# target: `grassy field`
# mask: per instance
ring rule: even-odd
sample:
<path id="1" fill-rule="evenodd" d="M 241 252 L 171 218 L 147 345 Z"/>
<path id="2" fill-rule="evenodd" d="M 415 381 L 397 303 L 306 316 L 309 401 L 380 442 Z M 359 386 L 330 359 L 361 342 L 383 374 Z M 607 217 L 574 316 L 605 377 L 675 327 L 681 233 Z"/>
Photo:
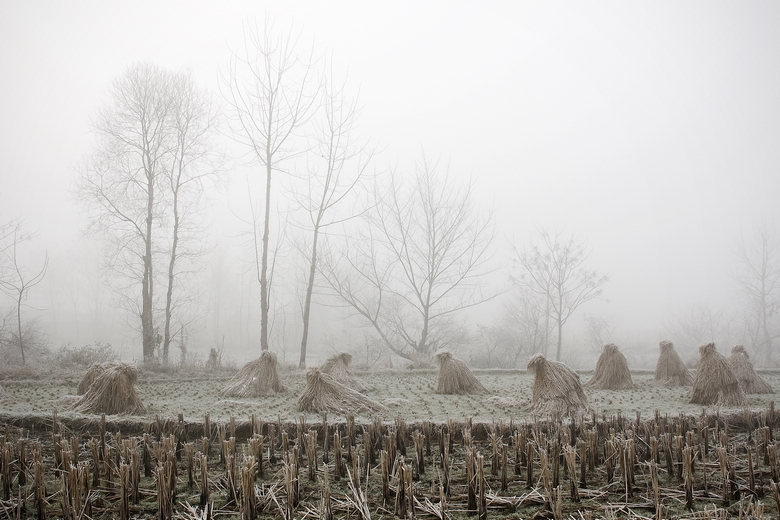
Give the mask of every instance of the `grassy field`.
<path id="1" fill-rule="evenodd" d="M 435 422 L 472 418 L 477 422 L 491 422 L 497 419 L 522 421 L 529 418 L 528 410 L 534 376 L 518 371 L 476 371 L 476 375 L 488 390 L 486 394 L 467 396 L 441 395 L 434 393 L 437 377 L 436 371 L 388 371 L 384 372 L 358 374 L 358 378 L 372 388 L 366 393 L 370 397 L 385 404 L 389 411 L 381 415 L 382 420 L 391 421 L 400 414 L 409 422 L 428 420 Z M 294 421 L 302 415 L 297 410 L 297 399 L 305 385 L 305 374 L 301 372 L 281 373 L 281 378 L 288 391 L 272 397 L 239 399 L 220 397 L 220 390 L 230 376 L 224 374 L 209 376 L 202 374 L 190 377 L 180 373 L 171 375 L 143 372 L 135 388 L 147 409 L 146 418 L 174 418 L 181 413 L 189 421 L 201 421 L 207 412 L 214 421 L 226 421 L 232 416 L 239 420 L 246 420 L 251 415 L 267 421 Z M 635 389 L 623 391 L 586 390 L 590 408 L 598 414 L 613 415 L 619 413 L 633 418 L 638 411 L 644 417 L 651 417 L 657 409 L 663 414 L 675 415 L 681 413 L 697 415 L 702 413 L 704 407 L 688 404 L 688 388 L 667 388 L 653 384 L 651 373 L 633 374 Z M 50 379 L 34 378 L 2 381 L 6 394 L 0 403 L 0 411 L 7 415 L 37 415 L 50 416 L 55 408 L 62 417 L 79 416 L 70 410 L 68 395 L 75 395 L 80 373 Z M 765 409 L 770 401 L 776 401 L 779 394 L 749 395 L 747 409 Z M 767 373 L 763 376 L 776 389 L 780 389 L 780 373 Z M 317 414 L 305 414 L 309 423 L 319 420 Z M 359 422 L 374 418 L 357 414 Z M 581 374 L 581 380 L 587 381 L 591 374 Z M 338 421 L 344 419 L 332 413 L 331 418 Z"/>
<path id="2" fill-rule="evenodd" d="M 527 411 L 533 377 L 523 372 L 476 371 L 488 393 L 474 396 L 435 395 L 436 373 L 404 371 L 358 374 L 362 382 L 372 387 L 367 395 L 389 406 L 382 417 L 356 415 L 354 423 L 329 413 L 327 427 L 319 415 L 298 413 L 295 402 L 306 384 L 303 372 L 281 373 L 286 393 L 263 399 L 224 399 L 218 394 L 230 373 L 184 376 L 142 371 L 136 388 L 148 410 L 145 416 L 97 418 L 68 411 L 81 374 L 34 375 L 1 381 L 5 391 L 0 406 L 0 507 L 8 518 L 45 514 L 50 518 L 148 518 L 195 520 L 205 518 L 203 503 L 212 509 L 213 518 L 323 518 L 326 502 L 336 518 L 452 518 L 497 518 L 579 520 L 586 518 L 710 520 L 732 518 L 777 519 L 780 497 L 777 433 L 780 417 L 769 404 L 777 395 L 748 396 L 749 414 L 740 409 L 707 409 L 687 403 L 689 388 L 667 388 L 652 384 L 652 373 L 634 373 L 635 388 L 618 392 L 586 390 L 593 414 L 571 422 L 532 420 Z M 780 374 L 763 374 L 775 388 L 780 387 Z M 210 428 L 204 429 L 204 415 L 209 414 Z M 251 414 L 262 421 L 246 424 Z M 180 413 L 188 424 L 176 422 Z"/>

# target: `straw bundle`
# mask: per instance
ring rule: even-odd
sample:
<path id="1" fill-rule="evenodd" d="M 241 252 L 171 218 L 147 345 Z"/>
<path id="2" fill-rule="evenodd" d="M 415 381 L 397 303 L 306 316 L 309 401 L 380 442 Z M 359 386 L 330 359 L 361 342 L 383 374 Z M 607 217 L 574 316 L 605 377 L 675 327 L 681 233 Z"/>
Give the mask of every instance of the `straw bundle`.
<path id="1" fill-rule="evenodd" d="M 740 387 L 745 394 L 761 394 L 774 393 L 773 388 L 756 373 L 747 353 L 742 345 L 737 345 L 732 349 L 732 353 L 728 360 L 729 366 L 739 382 Z"/>
<path id="2" fill-rule="evenodd" d="M 329 375 L 334 379 L 360 392 L 368 391 L 368 387 L 355 378 L 350 369 L 352 355 L 346 352 L 342 352 L 330 358 L 320 367 L 320 371 Z"/>
<path id="3" fill-rule="evenodd" d="M 717 352 L 714 343 L 710 343 L 699 348 L 700 358 L 692 390 L 690 402 L 703 405 L 740 406 L 745 402 L 744 395 L 734 374 L 725 358 Z"/>
<path id="4" fill-rule="evenodd" d="M 257 397 L 271 395 L 285 390 L 279 379 L 277 371 L 277 358 L 275 354 L 269 351 L 263 351 L 258 359 L 249 362 L 228 382 L 221 392 L 222 396 L 241 397 Z"/>
<path id="5" fill-rule="evenodd" d="M 372 412 L 385 412 L 389 410 L 383 405 L 370 399 L 359 392 L 340 383 L 330 375 L 316 368 L 309 371 L 306 376 L 307 382 L 306 386 L 298 401 L 298 409 L 303 412 L 318 412 L 331 411 L 341 413 L 365 411 Z"/>
<path id="6" fill-rule="evenodd" d="M 95 378 L 82 397 L 78 399 L 73 406 L 74 410 L 81 413 L 104 414 L 131 414 L 135 415 L 144 413 L 145 409 L 135 391 L 134 385 L 137 380 L 137 371 L 135 366 L 124 363 L 115 363 L 98 373 Z"/>
<path id="7" fill-rule="evenodd" d="M 536 415 L 553 416 L 563 416 L 568 415 L 573 416 L 587 407 L 587 400 L 580 382 L 579 376 L 563 363 L 546 360 L 542 354 L 536 354 L 530 359 L 527 367 L 535 376 L 532 394 L 531 412 Z"/>
<path id="8" fill-rule="evenodd" d="M 675 350 L 673 343 L 668 341 L 662 341 L 659 343 L 660 353 L 655 372 L 655 380 L 662 381 L 666 384 L 672 386 L 687 386 L 693 384 L 693 377 Z"/>
<path id="9" fill-rule="evenodd" d="M 91 364 L 78 385 L 77 395 L 84 395 L 91 384 L 92 384 L 99 374 L 118 365 L 118 363 L 112 362 L 107 362 L 103 363 L 95 363 Z"/>
<path id="10" fill-rule="evenodd" d="M 454 358 L 448 350 L 444 349 L 440 349 L 435 355 L 436 360 L 440 367 L 436 393 L 443 394 L 469 394 L 485 392 L 485 388 L 472 373 L 466 364 L 461 360 Z"/>
<path id="11" fill-rule="evenodd" d="M 598 360 L 593 376 L 586 386 L 596 389 L 603 389 L 616 390 L 629 389 L 633 387 L 632 379 L 625 356 L 621 353 L 616 345 L 612 344 L 608 344 L 603 347 L 602 352 Z"/>

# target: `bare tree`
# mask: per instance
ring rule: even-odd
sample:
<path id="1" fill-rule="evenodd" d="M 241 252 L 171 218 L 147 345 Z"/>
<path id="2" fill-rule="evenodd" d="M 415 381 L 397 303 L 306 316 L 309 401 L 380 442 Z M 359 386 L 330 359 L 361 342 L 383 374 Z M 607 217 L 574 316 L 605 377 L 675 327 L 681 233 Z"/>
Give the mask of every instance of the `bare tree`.
<path id="1" fill-rule="evenodd" d="M 677 345 L 684 360 L 688 363 L 694 363 L 698 361 L 698 354 L 697 347 L 710 342 L 714 342 L 718 345 L 728 345 L 738 341 L 733 326 L 736 318 L 720 309 L 715 309 L 707 304 L 695 304 L 679 312 L 669 324 L 665 326 L 667 338 Z"/>
<path id="2" fill-rule="evenodd" d="M 179 260 L 186 255 L 181 248 L 182 233 L 199 197 L 203 178 L 208 173 L 196 167 L 207 152 L 206 139 L 213 122 L 207 98 L 196 89 L 187 75 L 173 73 L 150 64 L 135 64 L 113 83 L 112 104 L 101 111 L 95 126 L 99 143 L 81 175 L 79 192 L 93 210 L 93 225 L 105 233 L 113 247 L 108 256 L 108 264 L 118 282 L 118 291 L 130 309 L 140 317 L 144 361 L 150 362 L 162 340 L 155 323 L 158 266 L 163 273 L 164 244 L 170 239 L 167 260 L 168 271 L 165 310 L 165 360 L 171 339 L 170 324 L 174 300 L 175 276 Z M 140 284 L 140 304 L 134 296 Z"/>
<path id="3" fill-rule="evenodd" d="M 255 27 L 245 26 L 243 51 L 234 53 L 229 65 L 226 99 L 231 108 L 236 138 L 250 149 L 254 158 L 264 171 L 264 212 L 260 269 L 261 315 L 261 350 L 268 350 L 269 320 L 269 290 L 268 273 L 272 180 L 275 174 L 281 172 L 285 162 L 306 150 L 292 145 L 296 134 L 308 120 L 317 101 L 315 80 L 312 71 L 312 53 L 301 60 L 297 51 L 297 40 L 291 32 L 275 35 L 267 23 L 262 31 Z"/>
<path id="4" fill-rule="evenodd" d="M 538 352 L 546 353 L 549 344 L 550 328 L 550 320 L 546 310 L 547 306 L 544 301 L 538 294 L 520 287 L 512 296 L 506 306 L 503 320 L 506 328 L 513 330 L 515 339 L 513 351 L 515 365 L 522 355 L 531 355 Z"/>
<path id="5" fill-rule="evenodd" d="M 164 362 L 168 361 L 170 345 L 174 338 L 171 332 L 171 323 L 174 306 L 174 291 L 180 260 L 197 256 L 201 249 L 191 245 L 199 230 L 196 221 L 197 211 L 206 183 L 217 173 L 213 166 L 214 154 L 210 146 L 210 138 L 215 126 L 216 116 L 211 104 L 210 97 L 196 86 L 189 75 L 180 74 L 172 78 L 170 120 L 172 137 L 171 166 L 167 173 L 167 185 L 172 215 L 171 241 L 167 274 L 167 287 L 164 317 L 164 330 L 162 340 Z M 191 246 L 182 249 L 180 242 L 189 240 Z"/>
<path id="6" fill-rule="evenodd" d="M 25 355 L 25 341 L 22 323 L 22 309 L 31 289 L 38 285 L 44 279 L 48 265 L 48 255 L 45 256 L 41 267 L 32 274 L 25 273 L 19 255 L 19 245 L 30 237 L 22 232 L 20 224 L 16 223 L 0 232 L 0 238 L 6 239 L 0 245 L 2 272 L 0 278 L 0 290 L 6 294 L 14 300 L 16 319 L 16 338 L 23 366 L 26 362 Z"/>
<path id="7" fill-rule="evenodd" d="M 110 257 L 115 272 L 125 274 L 130 280 L 130 287 L 141 281 L 141 296 L 140 309 L 134 297 L 128 300 L 140 316 L 144 360 L 149 361 L 153 355 L 155 346 L 154 307 L 155 285 L 153 252 L 154 236 L 162 209 L 159 191 L 164 181 L 170 147 L 168 125 L 171 100 L 167 93 L 171 77 L 163 70 L 150 64 L 135 64 L 114 82 L 112 90 L 113 104 L 102 111 L 95 126 L 99 139 L 98 148 L 82 176 L 80 192 L 96 210 L 93 222 L 109 234 L 115 248 Z"/>
<path id="8" fill-rule="evenodd" d="M 361 210 L 349 210 L 333 215 L 342 206 L 346 206 L 366 176 L 366 171 L 371 155 L 365 152 L 364 147 L 355 144 L 352 134 L 356 116 L 356 101 L 347 101 L 343 86 L 338 87 L 326 82 L 322 90 L 322 115 L 317 133 L 316 160 L 306 179 L 305 197 L 298 197 L 298 204 L 304 211 L 308 220 L 306 226 L 311 234 L 308 246 L 309 266 L 302 312 L 303 322 L 299 364 L 299 368 L 305 368 L 312 298 L 316 278 L 320 235 L 330 227 L 343 223 L 361 214 Z"/>
<path id="9" fill-rule="evenodd" d="M 387 348 L 405 359 L 418 360 L 428 358 L 435 348 L 448 340 L 445 322 L 460 311 L 481 304 L 496 295 L 484 292 L 481 278 L 486 272 L 489 246 L 492 240 L 492 215 L 484 215 L 474 209 L 470 184 L 460 187 L 447 175 L 438 172 L 436 166 L 424 160 L 417 165 L 414 181 L 410 186 L 403 186 L 395 174 L 390 175 L 387 186 L 376 186 L 374 192 L 375 202 L 362 233 L 358 238 L 339 245 L 344 254 L 337 257 L 332 254 L 325 258 L 320 269 L 329 287 L 343 302 L 371 325 Z"/>
<path id="10" fill-rule="evenodd" d="M 615 332 L 615 328 L 606 318 L 592 315 L 586 316 L 587 328 L 587 334 L 589 341 L 592 354 L 600 354 L 605 344 L 615 341 L 612 338 Z"/>
<path id="11" fill-rule="evenodd" d="M 765 362 L 769 364 L 773 363 L 774 346 L 780 335 L 780 329 L 777 318 L 780 307 L 780 248 L 772 230 L 762 226 L 751 244 L 742 240 L 741 255 L 742 273 L 738 280 L 748 300 L 750 308 L 747 324 L 747 332 L 753 344 L 754 351 L 763 354 Z"/>
<path id="12" fill-rule="evenodd" d="M 520 366 L 522 358 L 538 352 L 545 352 L 550 333 L 549 326 L 550 321 L 544 312 L 545 307 L 538 295 L 521 286 L 515 286 L 509 295 L 501 310 L 490 325 L 480 327 L 480 336 L 483 342 L 487 342 L 489 350 L 491 344 L 500 354 L 503 366 Z"/>
<path id="13" fill-rule="evenodd" d="M 523 252 L 516 252 L 517 260 L 520 269 L 519 282 L 539 296 L 545 309 L 545 313 L 553 322 L 557 331 L 556 360 L 561 360 L 563 326 L 581 305 L 599 296 L 607 277 L 585 267 L 587 256 L 585 245 L 576 241 L 571 237 L 565 241 L 546 232 L 542 232 L 537 242 Z"/>

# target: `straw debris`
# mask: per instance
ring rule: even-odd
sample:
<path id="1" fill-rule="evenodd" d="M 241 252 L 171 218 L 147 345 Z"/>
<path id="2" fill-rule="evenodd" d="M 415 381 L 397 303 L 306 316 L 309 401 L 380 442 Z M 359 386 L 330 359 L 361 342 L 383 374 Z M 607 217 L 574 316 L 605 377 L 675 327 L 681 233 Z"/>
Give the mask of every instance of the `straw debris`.
<path id="1" fill-rule="evenodd" d="M 739 386 L 739 382 L 729 366 L 727 361 L 716 349 L 713 342 L 699 347 L 700 359 L 694 382 L 690 402 L 703 405 L 740 406 L 745 403 L 744 395 Z"/>
<path id="2" fill-rule="evenodd" d="M 625 356 L 621 353 L 616 345 L 610 343 L 604 346 L 601 354 L 598 360 L 593 376 L 586 386 L 596 389 L 603 389 L 616 390 L 631 389 L 633 386 L 631 375 Z"/>
<path id="3" fill-rule="evenodd" d="M 101 373 L 118 365 L 116 362 L 107 362 L 103 363 L 94 363 L 90 365 L 78 386 L 77 395 L 84 395 L 90 386 Z"/>
<path id="4" fill-rule="evenodd" d="M 81 398 L 73 404 L 73 409 L 78 412 L 96 414 L 126 414 L 137 415 L 145 413 L 145 409 L 135 391 L 135 385 L 138 374 L 135 366 L 124 363 L 115 363 L 98 374 Z"/>
<path id="5" fill-rule="evenodd" d="M 281 383 L 277 371 L 277 358 L 275 354 L 269 351 L 263 351 L 258 359 L 248 362 L 226 385 L 220 393 L 224 396 L 245 398 L 266 396 L 286 391 Z"/>
<path id="6" fill-rule="evenodd" d="M 527 369 L 535 375 L 532 394 L 531 412 L 536 415 L 551 416 L 573 416 L 587 408 L 587 401 L 578 375 L 563 363 L 548 360 L 541 354 L 536 354 L 529 360 Z"/>
<path id="7" fill-rule="evenodd" d="M 774 393 L 772 388 L 755 370 L 743 345 L 737 345 L 733 347 L 731 356 L 728 359 L 729 366 L 739 382 L 740 387 L 745 394 L 761 394 Z"/>
<path id="8" fill-rule="evenodd" d="M 320 413 L 326 411 L 345 413 L 349 412 L 354 413 L 361 411 L 374 412 L 385 412 L 389 411 L 384 405 L 372 400 L 359 392 L 342 384 L 330 375 L 316 368 L 308 371 L 306 376 L 307 382 L 306 386 L 298 401 L 298 409 L 303 412 L 311 412 Z"/>
<path id="9" fill-rule="evenodd" d="M 486 392 L 486 389 L 472 373 L 466 364 L 461 360 L 454 358 L 449 350 L 441 349 L 434 354 L 439 367 L 439 371 L 438 384 L 436 393 L 443 394 L 472 394 Z"/>
<path id="10" fill-rule="evenodd" d="M 668 341 L 662 341 L 659 343 L 660 353 L 655 372 L 655 380 L 660 381 L 670 386 L 688 386 L 693 384 L 693 377 L 676 351 L 672 342 Z"/>
<path id="11" fill-rule="evenodd" d="M 352 373 L 350 369 L 350 365 L 352 360 L 352 355 L 346 352 L 342 352 L 328 359 L 320 368 L 321 372 L 328 374 L 336 380 L 360 392 L 366 392 L 369 388 L 358 380 Z"/>

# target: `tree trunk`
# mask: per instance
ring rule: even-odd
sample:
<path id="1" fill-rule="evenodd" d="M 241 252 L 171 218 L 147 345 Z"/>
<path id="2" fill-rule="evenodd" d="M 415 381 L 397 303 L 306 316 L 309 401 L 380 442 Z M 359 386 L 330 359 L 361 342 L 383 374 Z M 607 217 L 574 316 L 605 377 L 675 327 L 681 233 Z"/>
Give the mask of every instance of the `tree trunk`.
<path id="1" fill-rule="evenodd" d="M 423 359 L 428 357 L 428 347 L 429 323 L 429 307 L 426 307 L 424 312 L 423 319 L 423 327 L 421 333 L 420 339 L 417 346 L 416 351 L 418 356 Z"/>
<path id="2" fill-rule="evenodd" d="M 763 341 L 765 352 L 765 358 L 766 366 L 772 366 L 772 353 L 773 348 L 771 335 L 768 328 L 767 321 L 766 311 L 764 311 L 762 329 L 763 327 Z"/>
<path id="3" fill-rule="evenodd" d="M 272 169 L 270 159 L 270 150 L 267 150 L 266 173 L 265 209 L 264 220 L 264 228 L 262 240 L 262 250 L 261 273 L 260 283 L 261 289 L 261 351 L 265 351 L 269 349 L 268 338 L 268 326 L 269 292 L 267 275 L 269 231 L 270 225 L 270 198 Z"/>
<path id="4" fill-rule="evenodd" d="M 562 339 L 562 329 L 563 325 L 562 321 L 558 318 L 557 325 L 557 338 L 556 357 L 556 361 L 561 361 Z"/>
<path id="5" fill-rule="evenodd" d="M 177 186 L 173 191 L 173 209 L 174 215 L 172 243 L 168 272 L 168 282 L 166 300 L 165 318 L 163 344 L 163 362 L 168 365 L 169 357 L 169 349 L 171 341 L 170 328 L 170 324 L 172 312 L 172 299 L 174 280 L 175 264 L 177 256 L 178 236 L 180 221 L 178 209 L 178 199 L 179 189 Z"/>
<path id="6" fill-rule="evenodd" d="M 550 307 L 549 296 L 546 297 L 545 312 L 545 320 L 543 340 L 543 355 L 547 359 L 549 351 L 549 343 L 550 321 Z"/>
<path id="7" fill-rule="evenodd" d="M 22 299 L 24 292 L 23 290 L 19 291 L 19 296 L 17 300 L 17 321 L 18 339 L 22 362 L 23 367 L 26 364 L 24 348 L 22 329 L 21 315 L 21 311 Z"/>
<path id="8" fill-rule="evenodd" d="M 155 343 L 154 338 L 153 315 L 152 301 L 153 303 L 153 277 L 152 254 L 152 236 L 154 193 L 154 178 L 152 173 L 147 171 L 147 205 L 146 226 L 144 262 L 144 269 L 142 295 L 142 312 L 141 314 L 144 362 L 150 362 L 153 356 Z"/>
<path id="9" fill-rule="evenodd" d="M 319 231 L 319 225 L 315 225 L 313 236 L 312 251 L 310 262 L 310 268 L 303 313 L 303 326 L 301 346 L 299 364 L 299 368 L 303 369 L 306 365 L 306 357 L 310 315 L 311 302 L 316 271 L 318 237 Z"/>

